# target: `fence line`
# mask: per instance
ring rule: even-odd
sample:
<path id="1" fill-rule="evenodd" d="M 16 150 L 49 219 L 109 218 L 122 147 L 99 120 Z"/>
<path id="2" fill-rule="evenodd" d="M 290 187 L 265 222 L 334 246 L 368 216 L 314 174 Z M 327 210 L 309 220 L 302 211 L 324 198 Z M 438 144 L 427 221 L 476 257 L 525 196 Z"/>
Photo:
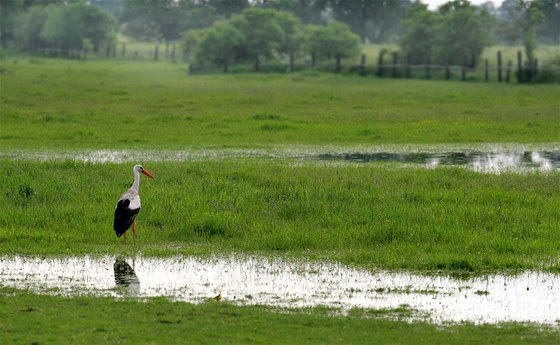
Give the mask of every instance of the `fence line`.
<path id="1" fill-rule="evenodd" d="M 531 82 L 535 80 L 540 71 L 558 72 L 560 69 L 539 69 L 538 58 L 531 61 L 523 61 L 522 52 L 517 51 L 517 67 L 515 70 L 511 60 L 509 60 L 506 67 L 503 66 L 502 54 L 501 50 L 497 52 L 497 66 L 491 66 L 488 59 L 484 60 L 483 67 L 474 68 L 465 66 L 455 65 L 437 65 L 429 62 L 422 64 L 410 64 L 410 55 L 406 55 L 406 63 L 398 63 L 398 52 L 392 52 L 392 63 L 384 63 L 384 56 L 387 52 L 382 51 L 379 55 L 377 70 L 377 76 L 384 77 L 385 70 L 390 70 L 393 78 L 398 77 L 397 69 L 405 69 L 405 78 L 410 78 L 410 71 L 416 69 L 425 69 L 425 78 L 432 78 L 432 70 L 441 69 L 445 70 L 445 79 L 451 79 L 451 71 L 459 69 L 461 72 L 461 80 L 465 81 L 467 78 L 467 73 L 470 73 L 482 71 L 486 82 L 490 81 L 490 72 L 497 73 L 497 81 L 500 82 L 504 81 L 503 75 L 504 71 L 506 73 L 505 82 L 509 83 L 511 78 L 512 71 L 517 71 L 517 79 L 519 83 L 526 82 Z M 362 54 L 361 65 L 365 69 L 365 56 Z"/>
<path id="2" fill-rule="evenodd" d="M 387 63 L 383 60 L 387 52 L 380 52 L 376 66 L 367 65 L 365 54 L 361 56 L 359 65 L 353 65 L 348 68 L 363 75 L 375 73 L 378 77 L 407 78 L 418 78 L 418 74 L 412 75 L 412 71 L 424 70 L 424 78 L 428 79 L 432 78 L 434 73 L 444 71 L 444 79 L 448 80 L 452 79 L 452 72 L 456 73 L 459 71 L 461 80 L 466 81 L 468 74 L 481 72 L 485 81 L 490 81 L 490 74 L 496 74 L 496 81 L 509 83 L 512 77 L 512 73 L 516 76 L 519 83 L 534 81 L 541 71 L 549 71 L 555 73 L 560 73 L 560 69 L 540 69 L 538 59 L 531 62 L 523 61 L 523 55 L 521 51 L 517 51 L 517 61 L 516 67 L 510 59 L 505 66 L 501 51 L 497 51 L 496 65 L 490 65 L 489 60 L 485 59 L 482 67 L 472 68 L 467 66 L 434 64 L 430 62 L 415 64 L 410 64 L 411 58 L 408 54 L 405 62 L 399 62 L 398 52 L 390 52 L 392 63 Z M 179 54 L 184 61 L 188 54 L 184 51 L 177 55 L 176 43 L 165 44 L 165 48 L 161 50 L 159 44 L 141 54 L 139 50 L 131 50 L 126 43 L 110 44 L 101 51 L 94 53 L 83 50 L 72 50 L 57 48 L 37 48 L 36 52 L 51 56 L 85 60 L 89 57 L 104 58 L 124 58 L 132 56 L 132 59 L 147 59 L 155 61 L 159 61 L 164 57 L 175 62 Z M 189 65 L 189 74 L 203 73 L 209 71 L 220 70 L 225 73 L 229 72 L 230 68 L 237 68 L 246 71 L 250 71 L 249 65 L 232 65 L 228 64 L 218 65 Z M 274 72 L 288 72 L 312 68 L 317 68 L 312 64 L 269 64 Z M 337 62 L 336 67 L 324 64 L 322 68 L 336 72 L 340 72 L 340 66 Z M 266 64 L 263 64 L 263 69 L 266 70 Z"/>

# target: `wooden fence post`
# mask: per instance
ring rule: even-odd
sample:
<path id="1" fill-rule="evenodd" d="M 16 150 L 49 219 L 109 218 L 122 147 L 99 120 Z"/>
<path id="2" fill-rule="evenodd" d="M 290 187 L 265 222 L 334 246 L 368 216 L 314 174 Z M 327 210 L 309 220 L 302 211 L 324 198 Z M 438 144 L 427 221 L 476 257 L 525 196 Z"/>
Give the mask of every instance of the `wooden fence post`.
<path id="1" fill-rule="evenodd" d="M 446 80 L 450 80 L 451 76 L 450 66 L 449 68 L 448 64 L 445 68 L 445 78 Z"/>
<path id="2" fill-rule="evenodd" d="M 397 52 L 394 52 L 392 53 L 393 57 L 393 64 L 392 73 L 392 77 L 395 78 L 397 77 L 397 68 L 398 54 Z"/>
<path id="3" fill-rule="evenodd" d="M 337 52 L 335 59 L 336 57 L 336 65 L 335 72 L 338 73 L 341 71 L 341 55 L 338 53 Z"/>
<path id="4" fill-rule="evenodd" d="M 512 66 L 512 61 L 510 60 L 508 60 L 506 75 L 506 83 L 510 83 L 511 72 Z"/>
<path id="5" fill-rule="evenodd" d="M 523 78 L 522 57 L 522 52 L 520 51 L 519 50 L 517 55 L 518 63 L 518 82 L 521 83 L 523 82 Z"/>
<path id="6" fill-rule="evenodd" d="M 410 53 L 407 54 L 406 63 L 406 78 L 410 78 Z"/>
<path id="7" fill-rule="evenodd" d="M 485 59 L 485 81 L 488 82 L 489 80 L 489 63 L 488 59 Z"/>
<path id="8" fill-rule="evenodd" d="M 294 68 L 294 59 L 295 61 L 294 53 L 292 50 L 289 54 L 289 63 L 288 68 L 289 68 L 288 72 L 292 72 Z"/>
<path id="9" fill-rule="evenodd" d="M 360 65 L 360 69 L 362 73 L 365 73 L 366 65 L 366 55 L 364 54 L 361 55 Z"/>
<path id="10" fill-rule="evenodd" d="M 502 83 L 502 55 L 501 51 L 499 51 L 497 52 L 497 56 L 498 74 L 498 82 Z"/>
<path id="11" fill-rule="evenodd" d="M 226 56 L 224 58 L 223 72 L 227 74 L 229 71 L 229 56 L 227 53 Z"/>
<path id="12" fill-rule="evenodd" d="M 365 67 L 366 61 L 366 55 L 364 54 L 361 55 L 361 59 L 360 63 L 362 67 Z"/>
<path id="13" fill-rule="evenodd" d="M 378 77 L 382 77 L 383 75 L 383 64 L 384 64 L 383 60 L 384 56 L 384 52 L 382 50 L 379 54 L 378 63 Z"/>
<path id="14" fill-rule="evenodd" d="M 466 69 L 465 64 L 463 64 L 462 69 L 462 81 L 466 81 Z"/>

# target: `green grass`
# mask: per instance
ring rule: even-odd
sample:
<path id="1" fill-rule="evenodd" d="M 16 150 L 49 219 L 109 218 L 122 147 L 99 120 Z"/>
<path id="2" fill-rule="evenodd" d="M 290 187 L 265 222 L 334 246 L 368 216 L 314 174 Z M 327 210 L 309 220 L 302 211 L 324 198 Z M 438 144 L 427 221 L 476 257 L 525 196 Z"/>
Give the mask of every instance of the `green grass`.
<path id="1" fill-rule="evenodd" d="M 560 184 L 559 174 L 481 174 L 462 169 L 400 169 L 390 165 L 331 166 L 318 163 L 295 164 L 261 160 L 232 159 L 223 161 L 171 163 L 144 163 L 145 167 L 156 176 L 155 180 L 142 180 L 141 187 L 143 208 L 138 219 L 140 244 L 123 249 L 122 240 L 115 237 L 112 227 L 114 204 L 132 182 L 131 164 L 84 164 L 67 161 L 46 163 L 4 160 L 0 182 L 2 213 L 0 220 L 0 254 L 58 254 L 117 253 L 125 250 L 153 255 L 163 255 L 237 251 L 313 257 L 317 259 L 338 260 L 370 268 L 479 271 L 484 270 L 542 268 L 556 270 L 560 241 L 558 209 Z"/>
<path id="2" fill-rule="evenodd" d="M 179 302 L 174 303 L 162 298 L 151 298 L 141 302 L 133 300 L 116 300 L 109 298 L 78 297 L 70 298 L 40 296 L 9 289 L 0 289 L 0 332 L 3 342 L 10 344 L 59 344 L 63 343 L 82 344 L 256 344 L 460 344 L 557 344 L 560 335 L 557 329 L 533 325 L 515 324 L 505 324 L 500 326 L 461 324 L 442 327 L 420 322 L 395 321 L 384 319 L 384 313 L 355 310 L 348 316 L 333 316 L 328 311 L 321 308 L 289 312 L 257 306 L 238 307 L 225 303 L 211 302 L 195 305 Z M 398 317 L 401 307 L 393 316 Z"/>
<path id="3" fill-rule="evenodd" d="M 301 144 L 308 145 L 367 145 L 388 144 L 509 142 L 528 143 L 559 142 L 560 138 L 558 87 L 554 85 L 511 85 L 414 80 L 392 80 L 364 77 L 314 73 L 302 73 L 290 75 L 234 75 L 188 76 L 185 66 L 165 63 L 97 61 L 80 62 L 50 59 L 22 60 L 3 62 L 2 93 L 0 100 L 0 148 L 5 149 L 78 149 L 85 148 L 136 149 L 172 149 L 222 147 L 267 147 L 271 145 Z"/>
<path id="4" fill-rule="evenodd" d="M 161 163 L 141 162 L 157 179 L 141 181 L 143 208 L 138 219 L 138 246 L 124 246 L 111 229 L 115 202 L 132 183 L 131 164 L 96 164 L 0 159 L 0 255 L 24 254 L 37 255 L 127 254 L 162 255 L 242 252 L 340 261 L 368 268 L 483 272 L 489 270 L 542 268 L 558 272 L 560 173 L 485 175 L 462 169 L 406 169 L 384 164 L 334 165 L 277 160 L 230 158 L 212 161 Z M 558 87 L 554 85 L 510 85 L 413 80 L 409 81 L 306 72 L 294 74 L 187 76 L 185 65 L 142 61 L 73 61 L 16 57 L 0 65 L 0 151 L 41 151 L 106 149 L 147 150 L 293 147 L 299 145 L 328 145 L 352 147 L 391 144 L 443 144 L 512 143 L 556 145 L 560 140 Z M 3 342 L 21 344 L 96 343 L 373 343 L 479 344 L 556 343 L 558 331 L 532 325 L 504 324 L 497 326 L 451 325 L 443 327 L 417 322 L 386 320 L 377 315 L 404 311 L 354 310 L 345 318 L 320 309 L 289 312 L 261 307 L 238 307 L 223 303 L 207 303 L 197 306 L 157 298 L 143 301 L 87 297 L 63 298 L 36 295 L 0 288 L 0 332 Z"/>

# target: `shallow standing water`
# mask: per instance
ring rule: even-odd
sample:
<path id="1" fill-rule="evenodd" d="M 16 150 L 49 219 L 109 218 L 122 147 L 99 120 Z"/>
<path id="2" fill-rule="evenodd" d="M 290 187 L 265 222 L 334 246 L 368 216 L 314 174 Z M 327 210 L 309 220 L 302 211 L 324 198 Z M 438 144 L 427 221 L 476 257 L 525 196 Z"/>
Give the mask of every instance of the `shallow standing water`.
<path id="1" fill-rule="evenodd" d="M 122 296 L 141 297 L 166 296 L 175 300 L 197 303 L 221 294 L 223 300 L 237 304 L 252 304 L 296 308 L 323 306 L 339 309 L 343 312 L 355 307 L 370 309 L 392 309 L 405 305 L 414 311 L 413 318 L 424 319 L 437 323 L 469 321 L 476 323 L 495 323 L 513 321 L 560 325 L 560 275 L 540 272 L 523 272 L 517 275 L 494 274 L 459 280 L 448 276 L 433 276 L 407 272 L 370 271 L 358 269 L 335 263 L 321 263 L 239 255 L 230 255 L 204 258 L 187 257 L 157 258 L 76 257 L 62 258 L 4 257 L 0 259 L 0 285 L 31 290 L 40 293 L 55 293 L 68 296 L 84 294 L 99 296 Z"/>
<path id="2" fill-rule="evenodd" d="M 520 144 L 486 144 L 467 147 L 448 145 L 398 145 L 353 147 L 319 146 L 281 147 L 265 149 L 233 149 L 183 150 L 129 151 L 123 150 L 45 151 L 0 151 L 0 158 L 36 160 L 40 161 L 61 160 L 71 160 L 90 163 L 112 163 L 135 162 L 216 160 L 238 158 L 258 158 L 282 160 L 287 159 L 301 161 L 331 163 L 365 163 L 388 162 L 417 167 L 432 168 L 443 166 L 454 166 L 463 167 L 484 173 L 518 172 L 537 171 L 545 172 L 560 169 L 560 145 L 550 144 L 543 146 L 528 147 Z"/>

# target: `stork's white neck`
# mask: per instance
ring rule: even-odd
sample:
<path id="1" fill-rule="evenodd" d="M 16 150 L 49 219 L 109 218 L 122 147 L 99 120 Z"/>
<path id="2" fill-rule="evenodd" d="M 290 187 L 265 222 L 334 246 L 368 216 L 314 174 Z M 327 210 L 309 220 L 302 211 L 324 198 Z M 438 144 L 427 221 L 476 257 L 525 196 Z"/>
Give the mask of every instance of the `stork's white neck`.
<path id="1" fill-rule="evenodd" d="M 135 192 L 138 193 L 139 189 L 140 173 L 135 169 L 133 169 L 134 175 L 134 181 L 132 186 L 130 189 L 130 190 Z"/>

